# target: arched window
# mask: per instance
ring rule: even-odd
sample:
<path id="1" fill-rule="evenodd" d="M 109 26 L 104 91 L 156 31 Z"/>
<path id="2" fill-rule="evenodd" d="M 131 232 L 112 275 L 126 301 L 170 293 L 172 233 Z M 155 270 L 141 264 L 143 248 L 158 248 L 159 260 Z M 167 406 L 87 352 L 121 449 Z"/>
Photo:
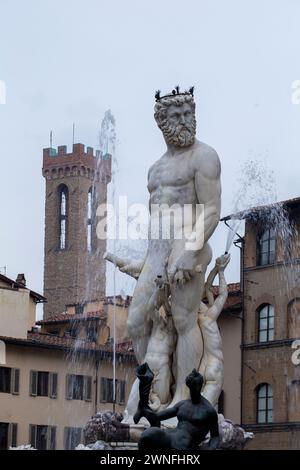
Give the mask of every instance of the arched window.
<path id="1" fill-rule="evenodd" d="M 257 261 L 258 265 L 264 265 L 273 264 L 275 261 L 275 254 L 276 250 L 275 249 L 276 245 L 275 240 L 275 229 L 271 228 L 264 231 L 263 233 L 258 239 Z"/>
<path id="2" fill-rule="evenodd" d="M 257 423 L 273 423 L 273 391 L 272 386 L 266 383 L 263 383 L 258 386 L 256 390 L 257 400 Z"/>
<path id="3" fill-rule="evenodd" d="M 68 189 L 65 185 L 61 185 L 59 188 L 59 249 L 61 250 L 65 250 L 67 245 L 67 229 L 68 207 Z"/>
<path id="4" fill-rule="evenodd" d="M 288 308 L 288 337 L 291 338 L 299 338 L 300 336 L 300 298 L 295 298 L 289 303 Z"/>
<path id="5" fill-rule="evenodd" d="M 274 340 L 274 307 L 269 304 L 264 304 L 259 308 L 258 313 L 258 342 L 265 342 Z"/>
<path id="6" fill-rule="evenodd" d="M 87 213 L 87 248 L 88 252 L 91 252 L 92 250 L 92 189 L 91 187 L 88 193 Z"/>
<path id="7" fill-rule="evenodd" d="M 300 387 L 300 380 L 298 379 L 292 379 L 288 386 L 288 406 L 289 420 L 292 421 L 299 421 L 300 419 L 299 397 Z"/>

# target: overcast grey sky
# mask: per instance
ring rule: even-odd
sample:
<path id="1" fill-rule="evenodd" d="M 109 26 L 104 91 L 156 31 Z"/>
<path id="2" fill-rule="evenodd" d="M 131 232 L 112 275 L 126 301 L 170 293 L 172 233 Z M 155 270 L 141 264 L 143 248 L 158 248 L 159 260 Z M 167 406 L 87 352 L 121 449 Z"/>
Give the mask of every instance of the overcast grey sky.
<path id="1" fill-rule="evenodd" d="M 66 144 L 70 147 L 72 139 L 72 122 L 76 123 L 76 141 L 96 147 L 100 124 L 105 111 L 110 108 L 117 121 L 118 193 L 127 194 L 131 202 L 147 202 L 146 179 L 148 168 L 164 152 L 164 141 L 153 120 L 154 91 L 158 88 L 167 92 L 176 84 L 186 87 L 195 85 L 198 138 L 217 149 L 222 163 L 222 216 L 233 209 L 234 183 L 240 163 L 250 158 L 265 160 L 270 168 L 274 168 L 279 200 L 299 196 L 300 106 L 291 105 L 291 83 L 300 78 L 300 35 L 299 31 L 300 2 L 296 0 L 188 0 L 182 1 L 92 0 L 0 0 L 0 79 L 6 82 L 7 103 L 0 106 L 0 148 L 1 162 L 0 185 L 1 217 L 0 246 L 0 266 L 7 265 L 7 275 L 13 278 L 20 272 L 24 272 L 32 289 L 42 292 L 43 279 L 44 182 L 41 174 L 42 148 L 49 146 L 49 133 L 52 128 L 54 146 Z M 226 232 L 220 225 L 214 236 L 213 247 L 216 256 L 225 250 Z M 228 281 L 238 281 L 238 250 L 234 248 L 235 255 L 228 273 Z"/>

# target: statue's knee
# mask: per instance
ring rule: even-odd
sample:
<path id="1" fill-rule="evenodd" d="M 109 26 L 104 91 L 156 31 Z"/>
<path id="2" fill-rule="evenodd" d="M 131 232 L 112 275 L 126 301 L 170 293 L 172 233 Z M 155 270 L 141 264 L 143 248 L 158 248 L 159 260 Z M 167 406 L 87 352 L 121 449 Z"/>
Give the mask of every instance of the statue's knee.
<path id="1" fill-rule="evenodd" d="M 186 315 L 187 314 L 174 314 L 173 317 L 174 324 L 177 332 L 178 334 L 182 334 L 186 332 L 188 328 L 188 321 Z"/>

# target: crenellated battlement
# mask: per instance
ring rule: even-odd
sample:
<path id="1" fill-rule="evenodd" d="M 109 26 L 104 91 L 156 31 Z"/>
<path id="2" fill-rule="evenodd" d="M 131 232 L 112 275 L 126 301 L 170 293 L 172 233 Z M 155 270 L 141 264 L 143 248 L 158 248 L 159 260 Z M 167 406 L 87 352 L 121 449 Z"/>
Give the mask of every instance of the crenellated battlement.
<path id="1" fill-rule="evenodd" d="M 95 154 L 94 149 L 95 148 L 88 146 L 87 146 L 85 150 L 85 145 L 81 143 L 75 143 L 77 144 L 73 144 L 72 151 L 73 152 L 68 153 L 67 150 L 67 145 L 62 145 L 57 147 L 57 149 L 55 148 L 44 148 L 43 151 L 43 156 L 53 157 L 63 156 L 68 157 L 74 155 L 88 156 L 93 156 L 97 158 L 101 158 L 101 152 L 97 149 Z"/>
<path id="2" fill-rule="evenodd" d="M 85 150 L 85 145 L 81 143 L 75 143 L 72 148 L 72 152 L 68 153 L 66 145 L 62 145 L 55 148 L 43 148 L 43 176 L 47 179 L 65 178 L 71 176 L 81 176 L 86 177 L 92 180 L 96 179 L 107 184 L 111 181 L 111 155 L 104 155 L 98 150 L 94 151 L 94 147 L 87 146 Z"/>

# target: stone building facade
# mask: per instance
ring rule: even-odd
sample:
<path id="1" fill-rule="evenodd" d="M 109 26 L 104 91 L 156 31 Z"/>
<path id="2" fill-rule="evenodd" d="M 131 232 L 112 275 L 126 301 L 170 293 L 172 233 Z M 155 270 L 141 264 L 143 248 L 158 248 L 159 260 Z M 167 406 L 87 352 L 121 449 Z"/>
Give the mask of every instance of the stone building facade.
<path id="1" fill-rule="evenodd" d="M 67 153 L 67 146 L 59 146 L 57 150 L 52 148 L 43 149 L 43 175 L 46 181 L 45 198 L 45 233 L 44 256 L 44 294 L 47 299 L 44 310 L 44 318 L 65 311 L 67 305 L 77 305 L 79 310 L 82 303 L 97 300 L 105 295 L 105 262 L 102 258 L 106 248 L 106 240 L 98 238 L 96 232 L 96 212 L 99 205 L 107 202 L 107 186 L 111 179 L 111 157 L 107 155 L 102 155 L 97 151 L 95 156 L 93 148 L 77 143 L 73 145 L 72 153 Z"/>
<path id="2" fill-rule="evenodd" d="M 68 307 L 67 312 L 35 323 L 36 303 L 46 300 L 42 296 L 23 285 L 4 276 L 0 276 L 0 450 L 30 444 L 34 447 L 42 450 L 63 449 L 72 449 L 83 440 L 82 429 L 95 412 L 114 409 L 119 412 L 123 412 L 135 375 L 136 361 L 132 347 L 126 336 L 126 325 L 128 301 L 117 297 L 114 304 L 111 298 L 104 298 L 96 303 L 86 304 L 84 314 L 75 314 L 75 307 Z M 111 336 L 114 312 L 117 316 L 116 340 L 115 395 L 113 389 L 113 354 Z"/>
<path id="3" fill-rule="evenodd" d="M 38 449 L 73 449 L 82 439 L 82 428 L 95 412 L 114 409 L 123 413 L 135 376 L 136 360 L 132 345 L 127 335 L 126 327 L 130 297 L 124 299 L 120 296 L 103 298 L 95 302 L 85 303 L 82 313 L 76 313 L 76 306 L 68 306 L 65 313 L 50 316 L 35 323 L 35 305 L 45 298 L 6 277 L 1 277 L 0 290 L 6 295 L 0 296 L 0 348 L 0 449 L 5 449 L 11 446 L 31 444 Z M 229 284 L 229 296 L 218 321 L 223 343 L 225 370 L 225 378 L 220 409 L 226 417 L 238 423 L 240 419 L 240 388 L 241 296 L 239 284 Z M 115 397 L 113 393 L 113 359 L 112 336 L 114 330 L 116 335 Z M 214 296 L 218 294 L 218 287 L 213 287 Z M 7 304 L 7 291 L 10 295 L 10 302 Z M 28 310 L 28 295 L 31 306 Z M 114 329 L 114 314 L 117 321 Z"/>
<path id="4" fill-rule="evenodd" d="M 248 449 L 300 449 L 300 350 L 296 350 L 300 342 L 300 198 L 264 207 L 259 207 L 238 215 L 238 217 L 245 219 L 245 236 L 241 240 L 242 264 L 241 281 L 243 293 L 243 328 L 241 349 L 242 353 L 242 414 L 241 421 L 246 430 L 254 432 L 255 437 L 248 445 Z"/>

